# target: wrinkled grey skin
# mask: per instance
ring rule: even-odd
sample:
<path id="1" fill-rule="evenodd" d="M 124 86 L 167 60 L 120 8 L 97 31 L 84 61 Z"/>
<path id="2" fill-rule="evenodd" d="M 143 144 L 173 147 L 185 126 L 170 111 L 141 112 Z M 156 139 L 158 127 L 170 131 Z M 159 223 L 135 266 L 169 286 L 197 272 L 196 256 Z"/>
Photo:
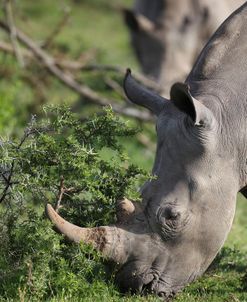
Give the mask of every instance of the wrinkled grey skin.
<path id="1" fill-rule="evenodd" d="M 130 31 L 132 45 L 143 72 L 156 80 L 158 80 L 163 90 L 163 95 L 167 97 L 172 84 L 177 81 L 184 81 L 199 53 L 209 38 L 219 25 L 238 7 L 245 1 L 241 0 L 151 0 L 135 0 L 133 11 L 129 10 L 124 10 L 125 21 Z M 143 20 L 143 16 L 149 24 L 147 27 Z"/>
<path id="2" fill-rule="evenodd" d="M 162 296 L 169 297 L 197 278 L 207 269 L 226 239 L 234 217 L 237 193 L 241 190 L 246 196 L 247 180 L 247 129 L 246 125 L 247 107 L 247 2 L 223 23 L 205 47 L 187 79 L 185 84 L 174 84 L 171 90 L 171 101 L 154 94 L 138 84 L 128 72 L 124 84 L 125 92 L 131 101 L 152 111 L 157 117 L 157 149 L 153 172 L 156 178 L 149 181 L 142 188 L 142 204 L 138 206 L 128 201 L 119 204 L 117 216 L 119 220 L 116 225 L 89 229 L 80 228 L 66 222 L 48 206 L 48 215 L 60 232 L 76 242 L 83 240 L 91 243 L 112 261 L 119 263 L 119 270 L 116 277 L 116 281 L 122 291 L 153 292 Z"/>

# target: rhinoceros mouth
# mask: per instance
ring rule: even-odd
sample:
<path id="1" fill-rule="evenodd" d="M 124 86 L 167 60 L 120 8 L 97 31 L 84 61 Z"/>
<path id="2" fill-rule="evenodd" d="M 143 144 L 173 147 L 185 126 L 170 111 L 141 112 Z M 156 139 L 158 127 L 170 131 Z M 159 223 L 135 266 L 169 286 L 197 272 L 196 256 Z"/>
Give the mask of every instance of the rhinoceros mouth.
<path id="1" fill-rule="evenodd" d="M 161 277 L 157 279 L 154 278 L 151 282 L 147 284 L 143 284 L 141 292 L 141 294 L 147 295 L 145 294 L 155 294 L 161 297 L 166 298 L 171 298 L 175 296 L 176 294 L 177 293 L 183 289 L 184 285 L 172 285 L 166 281 L 166 280 Z"/>
<path id="2" fill-rule="evenodd" d="M 124 293 L 129 292 L 134 293 L 138 293 L 142 295 L 155 294 L 161 297 L 166 298 L 171 298 L 185 286 L 178 284 L 175 285 L 171 283 L 171 279 L 166 276 L 155 270 L 149 269 L 142 273 L 139 273 L 134 270 L 129 272 L 129 266 L 133 266 L 135 264 L 129 263 L 120 268 L 116 276 L 116 283 L 118 284 L 120 291 Z"/>

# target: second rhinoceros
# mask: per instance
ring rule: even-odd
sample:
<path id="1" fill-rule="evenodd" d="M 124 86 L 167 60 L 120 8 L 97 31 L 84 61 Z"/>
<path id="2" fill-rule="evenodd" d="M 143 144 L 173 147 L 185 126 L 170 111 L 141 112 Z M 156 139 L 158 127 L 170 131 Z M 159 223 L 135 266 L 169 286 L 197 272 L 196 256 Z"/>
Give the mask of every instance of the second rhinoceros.
<path id="1" fill-rule="evenodd" d="M 152 173 L 157 177 L 145 183 L 142 189 L 142 204 L 138 205 L 128 200 L 121 202 L 118 207 L 119 220 L 115 225 L 92 228 L 84 228 L 71 224 L 58 215 L 49 204 L 46 212 L 59 231 L 75 242 L 83 241 L 91 243 L 109 259 L 118 263 L 120 268 L 116 275 L 116 281 L 122 291 L 153 292 L 161 296 L 171 296 L 204 273 L 224 243 L 233 222 L 237 194 L 240 190 L 247 197 L 247 33 L 247 2 L 222 24 L 206 45 L 185 83 L 177 83 L 172 86 L 169 100 L 157 95 L 138 84 L 128 71 L 123 85 L 129 99 L 136 104 L 146 107 L 157 116 L 157 147 L 156 156 Z"/>
<path id="2" fill-rule="evenodd" d="M 176 81 L 184 81 L 186 76 L 195 62 L 196 58 L 207 41 L 219 25 L 236 9 L 245 2 L 242 0 L 151 0 L 135 0 L 133 10 L 124 10 L 125 20 L 130 32 L 132 45 L 143 72 L 158 81 L 162 89 L 163 95 L 168 96 L 171 85 Z"/>

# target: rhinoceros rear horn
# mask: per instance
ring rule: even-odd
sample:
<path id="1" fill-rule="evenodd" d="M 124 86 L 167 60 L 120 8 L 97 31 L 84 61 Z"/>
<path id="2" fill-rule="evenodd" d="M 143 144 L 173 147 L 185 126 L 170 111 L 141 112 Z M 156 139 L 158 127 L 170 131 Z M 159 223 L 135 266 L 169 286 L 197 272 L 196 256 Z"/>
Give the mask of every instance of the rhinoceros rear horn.
<path id="1" fill-rule="evenodd" d="M 117 228 L 113 226 L 106 226 L 91 228 L 83 228 L 70 223 L 64 219 L 57 213 L 55 211 L 51 205 L 47 203 L 46 209 L 46 213 L 48 217 L 53 223 L 57 231 L 63 234 L 70 240 L 77 243 L 84 242 L 82 243 L 91 244 L 97 250 L 101 252 L 107 259 L 120 263 L 125 261 L 126 256 L 125 251 L 122 247 L 123 237 L 123 233 Z"/>
<path id="2" fill-rule="evenodd" d="M 183 83 L 175 83 L 171 88 L 170 94 L 171 100 L 177 108 L 181 111 L 185 113 L 191 118 L 195 125 L 205 126 L 210 125 L 211 125 L 214 119 L 213 113 L 205 106 L 191 95 L 188 85 Z"/>
<path id="3" fill-rule="evenodd" d="M 127 9 L 123 9 L 122 12 L 123 12 L 124 20 L 126 24 L 130 29 L 134 31 L 138 31 L 139 29 L 139 25 L 135 15 L 131 10 Z"/>
<path id="4" fill-rule="evenodd" d="M 161 112 L 164 107 L 165 103 L 169 101 L 141 85 L 135 81 L 131 75 L 131 70 L 127 69 L 126 75 L 124 81 L 124 88 L 126 95 L 130 101 L 138 105 L 145 107 L 151 111 L 156 115 L 157 115 Z"/>
<path id="5" fill-rule="evenodd" d="M 147 18 L 144 16 L 140 14 L 137 14 L 131 10 L 127 9 L 123 9 L 122 11 L 126 25 L 132 30 L 136 32 L 140 30 L 143 30 L 141 31 L 152 33 L 155 28 L 155 24 Z"/>

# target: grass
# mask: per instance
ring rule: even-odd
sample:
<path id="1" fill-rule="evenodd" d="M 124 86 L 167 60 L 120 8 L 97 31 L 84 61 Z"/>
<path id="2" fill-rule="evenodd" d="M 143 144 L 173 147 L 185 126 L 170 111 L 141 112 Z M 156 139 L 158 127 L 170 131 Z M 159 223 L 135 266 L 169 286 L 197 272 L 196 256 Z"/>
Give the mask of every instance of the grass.
<path id="1" fill-rule="evenodd" d="M 39 1 L 23 0 L 17 2 L 17 8 L 16 13 L 18 26 L 37 41 L 43 41 L 59 21 L 63 10 L 67 6 L 71 6 L 71 16 L 68 25 L 55 39 L 55 47 L 51 50 L 55 53 L 58 49 L 62 49 L 71 58 L 77 58 L 81 52 L 96 49 L 97 54 L 93 62 L 108 64 L 115 64 L 127 67 L 138 68 L 133 54 L 128 44 L 129 36 L 119 13 L 114 10 L 107 8 L 107 1 L 71 1 L 55 1 L 45 0 Z M 182 293 L 178 294 L 174 301 L 179 302 L 198 302 L 207 301 L 214 302 L 247 301 L 247 260 L 246 256 L 247 248 L 247 203 L 244 197 L 239 195 L 233 227 L 222 251 L 216 259 L 211 269 L 200 279 L 187 287 Z M 19 122 L 12 119 L 10 122 L 10 117 L 13 113 L 14 108 L 18 108 L 17 117 L 23 114 L 23 121 L 26 117 L 22 109 L 23 105 L 35 103 L 35 99 L 29 87 L 19 79 L 20 70 L 13 58 L 0 54 L 1 67 L 0 73 L 3 77 L 0 84 L 1 95 L 8 91 L 13 91 L 7 105 L 3 104 L 0 97 L 2 108 L 6 108 L 5 112 L 0 112 L 0 133 L 7 133 L 7 129 L 13 132 Z M 160 301 L 159 297 L 121 296 L 112 284 L 98 284 L 94 289 L 92 285 L 92 295 L 80 301 L 129 301 Z M 53 79 L 49 78 L 52 83 L 49 90 L 45 91 L 45 98 L 51 103 L 60 103 L 64 100 L 73 105 L 79 97 Z M 135 142 L 125 141 L 132 161 L 150 171 L 154 155 Z M 62 292 L 60 297 L 52 298 L 48 301 L 78 301 Z M 131 1 L 118 1 L 114 3 L 131 5 Z M 1 32 L 0 37 L 6 39 L 5 35 Z"/>

